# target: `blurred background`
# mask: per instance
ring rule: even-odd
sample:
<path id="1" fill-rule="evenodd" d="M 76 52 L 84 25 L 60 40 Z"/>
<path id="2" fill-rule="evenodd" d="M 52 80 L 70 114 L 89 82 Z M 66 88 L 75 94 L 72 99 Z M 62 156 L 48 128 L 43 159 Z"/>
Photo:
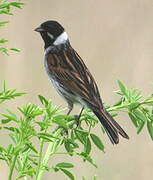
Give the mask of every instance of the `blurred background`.
<path id="1" fill-rule="evenodd" d="M 28 0 L 22 10 L 14 10 L 15 16 L 4 16 L 3 20 L 10 20 L 11 23 L 1 29 L 1 36 L 9 39 L 8 47 L 14 47 L 22 49 L 20 53 L 12 52 L 10 56 L 0 55 L 0 84 L 2 85 L 3 80 L 6 80 L 10 88 L 16 88 L 19 90 L 28 92 L 28 94 L 22 97 L 12 101 L 7 106 L 14 109 L 18 106 L 29 102 L 39 103 L 36 95 L 41 94 L 52 99 L 56 105 L 66 106 L 65 102 L 58 95 L 51 85 L 44 70 L 43 61 L 44 53 L 43 42 L 39 34 L 33 31 L 36 27 L 46 20 L 57 20 L 64 26 L 69 36 L 72 45 L 77 51 L 86 63 L 97 82 L 103 100 L 106 104 L 110 104 L 116 101 L 118 97 L 114 92 L 117 88 L 116 80 L 119 79 L 125 83 L 128 87 L 132 87 L 141 88 L 142 92 L 146 95 L 153 92 L 153 36 L 153 0 L 134 0 L 130 1 L 124 0 L 68 0 L 63 1 L 43 0 Z M 99 180 L 144 180 L 153 178 L 153 159 L 152 155 L 153 149 L 153 144 L 145 128 L 140 135 L 136 135 L 136 130 L 128 118 L 124 115 L 118 117 L 117 120 L 130 136 L 130 140 L 120 139 L 120 144 L 116 146 L 112 146 L 107 137 L 102 135 L 99 127 L 93 130 L 102 137 L 106 147 L 106 154 L 102 153 L 96 149 L 93 153 L 93 157 L 99 168 L 96 169 L 87 163 L 83 163 L 80 158 L 72 158 L 73 162 L 76 166 L 73 171 L 77 174 L 77 179 L 80 180 L 83 175 L 90 179 L 96 174 Z M 59 173 L 49 172 L 44 179 L 47 180 L 52 179 L 65 180 L 68 178 Z M 7 168 L 2 164 L 0 164 L 0 179 L 6 180 Z M 61 156 L 51 162 L 53 163 L 58 161 L 71 160 L 69 157 Z M 1 143 L 4 145 L 7 140 L 1 137 Z M 77 108 L 74 112 L 78 112 Z"/>

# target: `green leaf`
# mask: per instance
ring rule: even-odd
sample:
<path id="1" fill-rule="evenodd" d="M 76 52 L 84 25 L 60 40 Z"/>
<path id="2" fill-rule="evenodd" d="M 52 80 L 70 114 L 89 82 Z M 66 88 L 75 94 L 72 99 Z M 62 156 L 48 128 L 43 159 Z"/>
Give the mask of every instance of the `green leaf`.
<path id="1" fill-rule="evenodd" d="M 72 155 L 73 151 L 73 147 L 71 143 L 69 141 L 65 140 L 64 143 L 64 144 L 66 151 L 70 154 L 68 155 Z"/>
<path id="2" fill-rule="evenodd" d="M 32 177 L 35 173 L 36 175 L 36 170 L 33 168 L 29 168 L 28 170 L 22 171 L 21 170 L 21 174 L 19 174 L 16 178 L 16 180 L 20 179 L 28 175 Z"/>
<path id="3" fill-rule="evenodd" d="M 93 180 L 97 180 L 97 176 L 95 176 L 94 175 Z"/>
<path id="4" fill-rule="evenodd" d="M 75 128 L 74 132 L 76 136 L 76 137 L 81 143 L 85 145 L 86 143 L 86 139 L 88 134 L 84 133 L 84 131 L 79 131 L 76 129 Z"/>
<path id="5" fill-rule="evenodd" d="M 35 118 L 37 116 L 42 114 L 43 112 L 43 110 L 38 106 L 34 104 L 28 103 L 30 104 L 27 104 L 21 107 L 18 107 L 18 110 L 25 116 L 29 119 L 31 118 Z"/>
<path id="6" fill-rule="evenodd" d="M 148 120 L 147 123 L 147 128 L 150 136 L 153 141 L 153 127 L 152 122 Z"/>
<path id="7" fill-rule="evenodd" d="M 10 133 L 9 136 L 14 143 L 17 144 L 19 141 L 19 136 L 16 134 L 18 133 Z M 8 127 L 4 127 L 7 128 L 8 130 Z M 15 130 L 13 131 L 15 132 Z"/>
<path id="8" fill-rule="evenodd" d="M 16 92 L 16 89 L 6 89 L 6 87 L 4 87 L 2 92 L 0 92 L 0 101 L 1 99 L 0 103 L 4 102 L 5 100 L 12 99 L 18 96 L 20 96 L 26 94 L 25 92 Z"/>
<path id="9" fill-rule="evenodd" d="M 88 135 L 88 131 L 81 129 L 78 128 L 74 130 L 82 134 L 87 135 Z"/>
<path id="10" fill-rule="evenodd" d="M 25 4 L 21 2 L 15 2 L 17 1 L 11 2 L 3 1 L 1 2 L 0 3 L 0 9 L 9 9 L 10 11 L 10 6 L 13 6 L 17 8 L 20 8 Z"/>
<path id="11" fill-rule="evenodd" d="M 129 106 L 129 110 L 131 111 L 139 107 L 140 106 L 140 102 L 132 102 Z"/>
<path id="12" fill-rule="evenodd" d="M 6 149 L 2 146 L 0 146 L 0 152 L 6 152 Z"/>
<path id="13" fill-rule="evenodd" d="M 146 118 L 144 114 L 144 113 L 137 109 L 133 111 L 134 114 L 139 120 L 144 121 L 146 120 Z"/>
<path id="14" fill-rule="evenodd" d="M 0 27 L 5 25 L 9 23 L 9 21 L 1 21 L 0 23 Z"/>
<path id="15" fill-rule="evenodd" d="M 20 52 L 20 49 L 14 48 L 10 48 L 10 50 L 18 52 Z"/>
<path id="16" fill-rule="evenodd" d="M 56 115 L 58 116 L 54 117 L 53 122 L 58 124 L 59 125 L 65 128 L 66 130 L 68 128 L 67 121 L 66 119 L 67 115 Z"/>
<path id="17" fill-rule="evenodd" d="M 0 39 L 0 43 L 5 43 L 9 41 L 5 39 Z"/>
<path id="18" fill-rule="evenodd" d="M 9 123 L 11 120 L 12 119 L 2 119 L 1 122 L 3 124 Z"/>
<path id="19" fill-rule="evenodd" d="M 0 50 L 0 52 L 4 53 L 4 54 L 9 56 L 8 49 L 3 47 L 1 47 Z"/>
<path id="20" fill-rule="evenodd" d="M 90 136 L 93 142 L 98 148 L 104 152 L 104 146 L 102 142 L 99 137 L 94 134 L 90 134 Z"/>
<path id="21" fill-rule="evenodd" d="M 75 141 L 75 135 L 73 129 L 71 131 L 70 137 L 72 141 Z"/>
<path id="22" fill-rule="evenodd" d="M 143 128 L 145 124 L 145 121 L 142 121 L 142 122 L 139 126 L 137 130 L 137 134 L 139 134 Z"/>
<path id="23" fill-rule="evenodd" d="M 11 144 L 9 144 L 7 150 L 8 155 L 9 154 L 13 154 L 14 152 L 14 146 Z"/>
<path id="24" fill-rule="evenodd" d="M 137 119 L 133 113 L 129 112 L 128 114 L 133 123 L 135 127 L 138 127 Z"/>
<path id="25" fill-rule="evenodd" d="M 57 139 L 60 140 L 60 138 L 56 137 L 51 134 L 47 133 L 38 133 L 38 135 L 39 137 L 44 136 L 51 138 Z"/>
<path id="26" fill-rule="evenodd" d="M 1 14 L 13 15 L 12 12 L 11 14 L 9 9 L 1 9 L 0 11 L 0 15 Z"/>
<path id="27" fill-rule="evenodd" d="M 122 104 L 122 102 L 126 99 L 122 97 L 121 99 L 114 104 L 112 105 L 114 106 L 118 106 Z"/>
<path id="28" fill-rule="evenodd" d="M 18 8 L 23 8 L 21 7 L 25 4 L 24 3 L 20 2 L 10 2 L 10 5 Z"/>
<path id="29" fill-rule="evenodd" d="M 51 126 L 51 123 L 50 122 L 46 122 L 42 121 L 43 122 L 36 122 L 37 125 L 38 123 L 39 127 L 40 125 L 41 131 L 45 129 L 49 126 Z"/>
<path id="30" fill-rule="evenodd" d="M 118 116 L 118 113 L 112 112 L 110 112 L 111 116 L 114 117 Z"/>
<path id="31" fill-rule="evenodd" d="M 48 142 L 53 142 L 53 139 L 41 134 L 38 134 L 37 137 L 43 139 Z"/>
<path id="32" fill-rule="evenodd" d="M 73 168 L 75 166 L 71 163 L 63 162 L 56 164 L 56 167 L 63 168 Z"/>
<path id="33" fill-rule="evenodd" d="M 89 138 L 87 136 L 87 140 L 85 146 L 84 144 L 85 152 L 85 153 L 90 154 L 91 150 L 91 143 Z"/>
<path id="34" fill-rule="evenodd" d="M 10 3 L 5 1 L 0 1 L 0 9 L 4 8 L 8 8 L 9 10 L 9 7 Z"/>
<path id="35" fill-rule="evenodd" d="M 19 133 L 19 129 L 15 127 L 3 127 L 6 129 L 10 131 Z"/>
<path id="36" fill-rule="evenodd" d="M 73 147 L 74 148 L 78 148 L 79 146 L 75 141 L 69 138 L 65 138 L 66 141 L 70 143 Z"/>
<path id="37" fill-rule="evenodd" d="M 9 118 L 7 119 L 11 121 L 12 120 L 16 122 L 18 122 L 14 117 L 8 114 L 2 114 L 4 117 Z"/>
<path id="38" fill-rule="evenodd" d="M 120 88 L 121 92 L 125 95 L 127 94 L 127 91 L 125 85 L 119 80 L 117 80 L 117 82 Z"/>
<path id="39" fill-rule="evenodd" d="M 38 97 L 41 103 L 46 106 L 47 104 L 48 106 L 48 100 L 44 97 L 40 95 L 38 95 Z"/>
<path id="40" fill-rule="evenodd" d="M 95 167 L 97 168 L 97 166 L 93 161 L 90 155 L 84 152 L 80 152 L 82 153 L 78 153 L 76 154 L 84 158 L 82 159 L 85 161 L 87 161 Z"/>
<path id="41" fill-rule="evenodd" d="M 10 114 L 2 114 L 3 116 L 7 118 L 7 119 L 11 121 L 12 120 L 16 122 L 18 122 L 18 119 L 15 113 L 14 113 L 8 109 L 7 108 L 7 112 Z"/>
<path id="42" fill-rule="evenodd" d="M 75 180 L 75 178 L 73 174 L 69 171 L 65 169 L 60 168 L 60 170 L 72 180 Z"/>
<path id="43" fill-rule="evenodd" d="M 36 153 L 38 153 L 38 152 L 31 142 L 26 142 L 28 143 L 25 143 L 30 149 Z"/>

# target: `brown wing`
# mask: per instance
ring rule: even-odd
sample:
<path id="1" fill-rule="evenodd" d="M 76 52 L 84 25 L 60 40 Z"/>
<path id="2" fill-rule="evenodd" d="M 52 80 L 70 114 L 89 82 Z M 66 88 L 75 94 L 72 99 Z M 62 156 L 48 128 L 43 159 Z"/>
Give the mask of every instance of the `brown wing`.
<path id="1" fill-rule="evenodd" d="M 67 91 L 71 92 L 76 95 L 78 96 L 90 106 L 93 106 L 98 109 L 102 107 L 102 104 L 98 89 L 95 81 L 88 69 L 81 58 L 73 48 L 68 44 L 66 47 L 62 48 L 56 52 L 52 52 L 48 54 L 47 62 L 48 64 L 49 71 L 52 72 L 52 76 L 54 76 L 54 79 Z"/>

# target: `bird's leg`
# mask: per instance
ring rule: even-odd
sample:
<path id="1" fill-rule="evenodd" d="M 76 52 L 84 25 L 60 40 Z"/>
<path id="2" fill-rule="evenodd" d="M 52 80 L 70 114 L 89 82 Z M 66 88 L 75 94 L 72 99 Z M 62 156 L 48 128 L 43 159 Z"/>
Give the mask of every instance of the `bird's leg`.
<path id="1" fill-rule="evenodd" d="M 82 107 L 82 108 L 79 115 L 78 115 L 76 119 L 77 121 L 77 127 L 80 127 L 80 121 L 79 121 L 81 116 L 84 109 L 84 107 Z"/>
<path id="2" fill-rule="evenodd" d="M 84 109 L 84 108 L 83 106 L 78 117 L 78 121 L 79 120 L 81 116 Z"/>
<path id="3" fill-rule="evenodd" d="M 73 108 L 73 103 L 70 103 L 69 101 L 68 106 L 69 112 L 68 110 L 67 114 L 68 116 L 71 112 Z"/>

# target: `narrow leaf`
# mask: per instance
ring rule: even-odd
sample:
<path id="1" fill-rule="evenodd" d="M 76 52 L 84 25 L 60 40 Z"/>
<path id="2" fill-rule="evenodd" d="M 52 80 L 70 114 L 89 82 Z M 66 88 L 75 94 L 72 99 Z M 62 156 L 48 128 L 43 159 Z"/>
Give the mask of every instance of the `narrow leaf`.
<path id="1" fill-rule="evenodd" d="M 65 169 L 60 168 L 60 170 L 72 180 L 75 180 L 75 178 L 73 174 L 69 171 Z"/>
<path id="2" fill-rule="evenodd" d="M 134 110 L 133 114 L 134 112 L 134 114 L 139 120 L 144 121 L 146 120 L 146 118 L 144 114 L 144 113 L 139 110 L 135 109 L 137 110 Z"/>
<path id="3" fill-rule="evenodd" d="M 88 133 L 87 133 L 83 131 L 78 131 L 76 128 L 74 131 L 77 139 L 83 144 L 85 145 L 86 143 L 86 141 Z"/>
<path id="4" fill-rule="evenodd" d="M 102 142 L 99 137 L 94 134 L 90 134 L 90 136 L 93 142 L 98 148 L 104 152 L 104 146 Z"/>
<path id="5" fill-rule="evenodd" d="M 139 134 L 143 128 L 145 124 L 145 121 L 142 121 L 142 122 L 139 126 L 137 130 L 137 134 Z"/>
<path id="6" fill-rule="evenodd" d="M 43 105 L 48 105 L 48 102 L 46 98 L 40 95 L 38 95 L 38 97 L 40 101 Z"/>
<path id="7" fill-rule="evenodd" d="M 91 150 L 91 143 L 89 138 L 88 137 L 85 145 L 84 144 L 85 152 L 85 153 L 90 154 Z"/>
<path id="8" fill-rule="evenodd" d="M 12 119 L 2 119 L 1 122 L 3 124 L 9 123 L 11 120 Z"/>
<path id="9" fill-rule="evenodd" d="M 18 52 L 20 52 L 20 49 L 14 48 L 10 48 L 10 50 Z"/>
<path id="10" fill-rule="evenodd" d="M 39 137 L 44 136 L 51 138 L 58 139 L 60 140 L 60 138 L 56 137 L 51 134 L 47 133 L 38 133 L 38 135 Z"/>
<path id="11" fill-rule="evenodd" d="M 133 123 L 135 127 L 138 127 L 137 119 L 134 115 L 133 113 L 129 112 L 128 114 Z"/>
<path id="12" fill-rule="evenodd" d="M 2 146 L 0 146 L 0 152 L 6 152 L 6 149 Z"/>
<path id="13" fill-rule="evenodd" d="M 24 3 L 20 2 L 10 2 L 10 5 L 18 8 L 23 8 L 21 7 L 25 4 Z"/>
<path id="14" fill-rule="evenodd" d="M 38 135 L 38 138 L 41 138 L 48 142 L 53 142 L 53 139 L 50 138 L 46 136 L 42 135 Z"/>
<path id="15" fill-rule="evenodd" d="M 126 95 L 126 88 L 124 84 L 119 80 L 117 80 L 117 82 L 120 88 L 121 92 L 125 95 Z"/>
<path id="16" fill-rule="evenodd" d="M 38 153 L 38 152 L 34 146 L 33 146 L 31 142 L 29 142 L 25 144 L 30 148 L 30 149 L 36 153 Z"/>
<path id="17" fill-rule="evenodd" d="M 75 166 L 71 163 L 63 162 L 56 164 L 56 167 L 63 168 L 73 168 Z"/>
<path id="18" fill-rule="evenodd" d="M 93 180 L 97 180 L 97 176 L 95 176 L 94 175 Z"/>
<path id="19" fill-rule="evenodd" d="M 0 23 L 0 27 L 5 25 L 9 23 L 9 21 L 1 21 Z"/>
<path id="20" fill-rule="evenodd" d="M 65 148 L 67 152 L 71 155 L 73 152 L 73 148 L 71 144 L 71 143 L 66 140 L 65 139 L 64 144 Z"/>
<path id="21" fill-rule="evenodd" d="M 139 107 L 140 103 L 138 102 L 132 102 L 129 106 L 129 110 L 131 111 Z"/>
<path id="22" fill-rule="evenodd" d="M 67 117 L 64 115 L 59 115 L 55 117 L 53 121 L 54 122 L 63 127 L 66 129 L 68 128 L 67 121 L 65 118 Z"/>
<path id="23" fill-rule="evenodd" d="M 153 129 L 152 122 L 151 121 L 147 121 L 147 128 L 151 138 L 153 141 Z"/>
<path id="24" fill-rule="evenodd" d="M 5 43 L 9 41 L 5 39 L 0 39 L 0 43 Z"/>

